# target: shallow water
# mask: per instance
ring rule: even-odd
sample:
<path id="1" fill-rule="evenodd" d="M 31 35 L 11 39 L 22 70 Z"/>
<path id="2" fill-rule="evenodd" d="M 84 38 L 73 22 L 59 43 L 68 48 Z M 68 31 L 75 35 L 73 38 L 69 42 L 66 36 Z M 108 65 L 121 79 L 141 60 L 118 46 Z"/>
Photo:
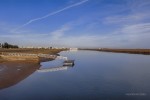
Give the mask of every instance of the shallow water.
<path id="1" fill-rule="evenodd" d="M 70 59 L 75 60 L 75 65 L 72 67 L 63 68 L 59 68 L 59 70 L 50 70 L 43 72 L 39 72 L 34 69 L 39 69 L 39 65 L 35 65 L 33 69 L 29 69 L 30 73 L 26 70 L 26 72 L 22 69 L 25 74 L 20 74 L 21 77 L 23 75 L 25 76 L 12 85 L 5 87 L 1 88 L 0 93 L 0 100 L 150 100 L 150 60 L 149 62 L 150 56 L 146 55 L 129 54 L 117 53 L 112 53 L 93 51 L 79 51 L 75 52 L 61 52 L 59 55 L 66 56 Z M 49 68 L 54 68 L 61 67 L 63 60 L 56 60 L 52 61 L 46 62 L 41 63 L 40 69 Z M 10 68 L 5 64 L 0 65 L 0 82 L 3 82 L 2 79 L 6 81 L 8 80 L 8 77 L 5 79 L 4 75 L 8 73 L 3 74 L 5 68 Z M 16 77 L 19 76 L 18 73 Z M 17 73 L 12 73 L 15 74 Z M 14 79 L 15 81 L 15 76 Z"/>

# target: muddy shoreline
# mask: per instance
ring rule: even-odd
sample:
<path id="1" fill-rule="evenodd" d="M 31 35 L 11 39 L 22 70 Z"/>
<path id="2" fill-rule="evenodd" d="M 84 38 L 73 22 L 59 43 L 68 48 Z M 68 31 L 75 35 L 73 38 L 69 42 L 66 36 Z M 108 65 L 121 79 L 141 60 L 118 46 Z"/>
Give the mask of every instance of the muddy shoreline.
<path id="1" fill-rule="evenodd" d="M 47 58 L 41 57 L 35 56 L 37 57 L 33 56 L 2 56 L 3 53 L 16 53 L 20 54 L 18 53 L 29 54 L 45 54 L 54 55 L 58 56 L 59 55 L 58 53 L 67 49 L 0 49 L 0 56 L 1 54 L 0 59 L 0 63 L 5 62 L 14 61 L 18 61 L 18 62 L 22 61 L 29 62 L 36 62 L 38 63 L 48 61 L 53 60 L 53 58 Z"/>
<path id="2" fill-rule="evenodd" d="M 4 62 L 0 63 L 0 90 L 6 88 L 7 88 L 16 84 L 23 80 L 33 73 L 38 69 L 42 66 L 41 65 L 37 63 L 31 62 L 30 63 L 14 61 L 15 62 Z"/>

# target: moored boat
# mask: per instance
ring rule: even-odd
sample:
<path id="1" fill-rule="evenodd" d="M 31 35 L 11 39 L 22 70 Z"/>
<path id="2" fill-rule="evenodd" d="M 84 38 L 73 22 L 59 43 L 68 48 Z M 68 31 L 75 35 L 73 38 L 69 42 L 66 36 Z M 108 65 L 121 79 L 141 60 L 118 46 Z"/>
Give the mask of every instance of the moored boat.
<path id="1" fill-rule="evenodd" d="M 66 60 L 63 62 L 63 66 L 74 66 L 74 60 Z"/>

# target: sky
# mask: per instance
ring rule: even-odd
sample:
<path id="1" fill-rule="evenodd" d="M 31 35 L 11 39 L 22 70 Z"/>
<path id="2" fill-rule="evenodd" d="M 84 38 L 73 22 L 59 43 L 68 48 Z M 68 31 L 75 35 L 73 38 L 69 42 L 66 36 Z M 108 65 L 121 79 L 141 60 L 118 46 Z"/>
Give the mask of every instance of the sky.
<path id="1" fill-rule="evenodd" d="M 150 48 L 150 9 L 150 0 L 0 0 L 0 43 L 6 42 L 19 45 L 20 47 L 24 46 L 45 47 L 49 47 L 53 46 L 58 47 L 73 47 L 106 48 L 104 47 L 113 48 Z"/>

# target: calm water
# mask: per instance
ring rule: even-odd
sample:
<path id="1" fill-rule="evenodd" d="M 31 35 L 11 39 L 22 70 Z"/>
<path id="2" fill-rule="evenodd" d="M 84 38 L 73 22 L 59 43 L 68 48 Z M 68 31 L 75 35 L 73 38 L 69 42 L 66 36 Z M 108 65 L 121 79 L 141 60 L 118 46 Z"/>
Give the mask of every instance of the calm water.
<path id="1" fill-rule="evenodd" d="M 74 59 L 76 64 L 72 67 L 66 68 L 61 68 L 58 70 L 50 70 L 46 72 L 40 72 L 36 71 L 37 69 L 58 67 L 62 65 L 63 60 L 57 60 L 41 63 L 41 65 L 35 64 L 31 64 L 24 66 L 26 65 L 21 63 L 17 64 L 13 64 L 13 69 L 11 64 L 5 64 L 7 63 L 0 64 L 0 100 L 150 100 L 150 56 L 146 55 L 127 54 L 115 53 L 110 53 L 91 51 L 80 51 L 76 52 L 61 52 L 59 55 L 66 56 L 70 59 Z"/>

